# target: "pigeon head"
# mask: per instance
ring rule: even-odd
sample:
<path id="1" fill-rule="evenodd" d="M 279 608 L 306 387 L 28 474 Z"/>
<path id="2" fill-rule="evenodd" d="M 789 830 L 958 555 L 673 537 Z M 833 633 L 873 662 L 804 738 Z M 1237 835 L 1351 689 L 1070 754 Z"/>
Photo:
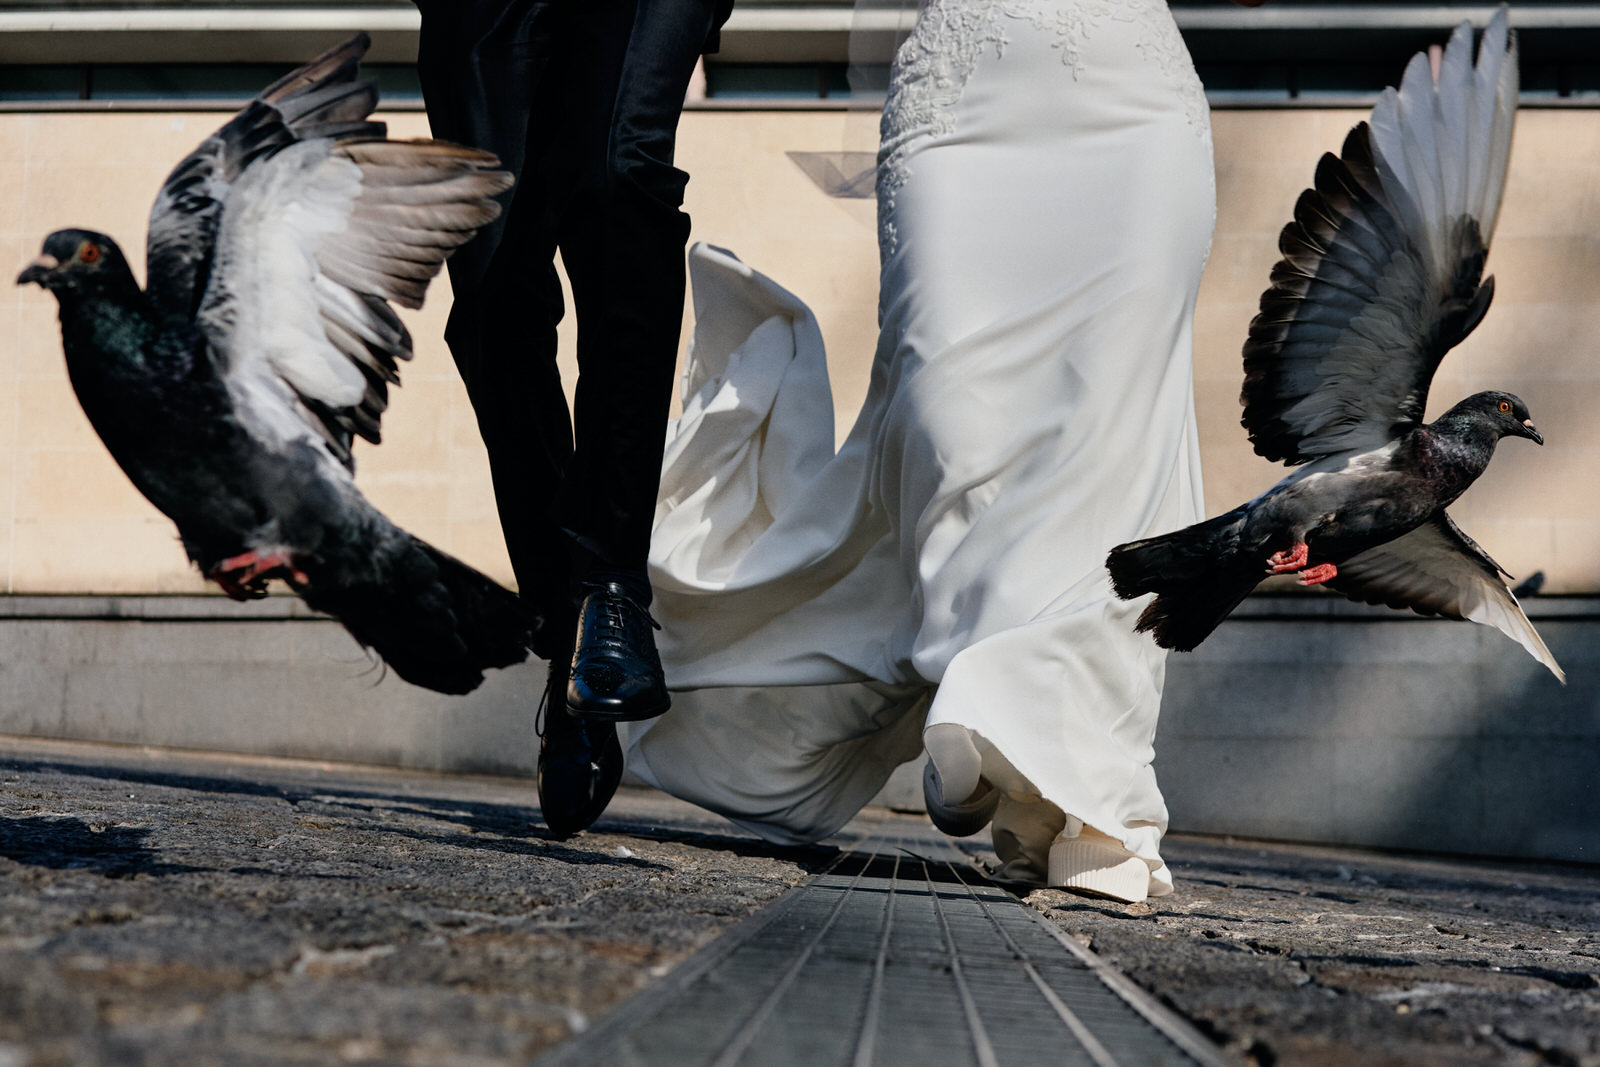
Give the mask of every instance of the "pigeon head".
<path id="1" fill-rule="evenodd" d="M 132 280 L 131 272 L 121 251 L 112 239 L 102 234 L 86 230 L 68 229 L 54 232 L 45 239 L 41 253 L 17 277 L 17 285 L 34 283 L 59 294 L 65 292 L 91 293 L 125 289 Z"/>
<path id="2" fill-rule="evenodd" d="M 1488 424 L 1498 431 L 1498 437 L 1513 436 L 1527 438 L 1540 445 L 1544 444 L 1542 436 L 1534 425 L 1527 407 L 1521 399 L 1512 394 L 1499 391 L 1488 391 L 1475 394 L 1462 401 L 1453 410 L 1469 417 L 1482 424 Z"/>

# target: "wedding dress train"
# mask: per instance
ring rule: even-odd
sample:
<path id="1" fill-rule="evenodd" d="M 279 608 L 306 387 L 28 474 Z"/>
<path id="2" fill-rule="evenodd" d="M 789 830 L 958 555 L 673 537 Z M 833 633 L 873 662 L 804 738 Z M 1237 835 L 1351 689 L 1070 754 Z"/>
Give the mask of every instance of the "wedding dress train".
<path id="1" fill-rule="evenodd" d="M 805 303 L 728 253 L 701 244 L 690 253 L 696 320 L 681 417 L 669 435 L 651 562 L 673 710 L 626 733 L 630 767 L 645 779 L 782 843 L 816 840 L 845 823 L 927 739 L 952 805 L 986 779 L 1003 795 L 991 831 L 1009 877 L 1076 885 L 1132 900 L 1172 887 L 1158 849 L 1167 816 L 1151 764 L 1164 654 L 1132 628 L 1140 607 L 1114 598 L 1102 564 L 1109 546 L 1195 521 L 1202 515 L 1191 378 L 1191 316 L 1215 214 L 1208 111 L 1169 11 L 1159 0 L 938 0 L 926 4 L 896 59 L 880 156 L 881 333 L 864 408 L 837 454 L 823 343 Z"/>

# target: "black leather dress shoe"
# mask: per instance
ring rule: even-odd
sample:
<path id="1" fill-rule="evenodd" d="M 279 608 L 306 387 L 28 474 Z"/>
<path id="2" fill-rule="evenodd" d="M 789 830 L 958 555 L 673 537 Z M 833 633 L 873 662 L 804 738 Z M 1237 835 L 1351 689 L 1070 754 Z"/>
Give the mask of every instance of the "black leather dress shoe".
<path id="1" fill-rule="evenodd" d="M 590 826 L 603 812 L 615 792 L 623 773 L 624 759 L 614 726 L 607 722 L 586 722 L 575 717 L 565 709 L 566 671 L 559 667 L 560 660 L 552 668 L 541 710 L 541 744 L 537 764 L 537 787 L 542 813 L 550 831 L 558 837 L 568 837 Z"/>
<path id="2" fill-rule="evenodd" d="M 617 582 L 591 585 L 580 609 L 576 646 L 565 700 L 570 711 L 581 718 L 608 722 L 635 721 L 656 717 L 668 710 L 670 703 L 653 634 L 657 625 L 644 607 Z"/>

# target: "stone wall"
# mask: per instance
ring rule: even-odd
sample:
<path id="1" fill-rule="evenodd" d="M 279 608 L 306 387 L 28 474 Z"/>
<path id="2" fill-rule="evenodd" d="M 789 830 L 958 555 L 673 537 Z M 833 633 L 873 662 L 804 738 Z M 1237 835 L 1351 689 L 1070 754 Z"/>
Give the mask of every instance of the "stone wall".
<path id="1" fill-rule="evenodd" d="M 1520 122 L 1506 204 L 1489 266 L 1499 280 L 1496 306 L 1479 331 L 1444 363 L 1434 389 L 1434 412 L 1477 388 L 1506 388 L 1525 397 L 1549 445 L 1509 442 L 1482 481 L 1455 509 L 1457 520 L 1514 573 L 1545 571 L 1550 592 L 1600 592 L 1600 512 L 1590 491 L 1600 465 L 1600 358 L 1593 339 L 1600 334 L 1600 110 L 1524 110 Z M 187 565 L 168 525 L 131 488 L 91 433 L 65 381 L 52 299 L 32 286 L 0 293 L 0 593 L 200 592 L 205 587 Z M 863 112 L 705 111 L 685 115 L 679 160 L 694 176 L 687 191 L 695 238 L 730 248 L 812 304 L 828 341 L 842 436 L 859 406 L 874 341 L 877 272 L 871 201 L 828 199 L 786 154 L 870 147 L 872 122 Z M 1321 152 L 1337 146 L 1360 112 L 1298 110 L 1216 112 L 1219 206 L 1217 237 L 1198 312 L 1196 386 L 1208 506 L 1223 511 L 1277 479 L 1282 469 L 1252 457 L 1238 422 L 1239 346 L 1274 259 L 1276 236 Z M 0 114 L 0 261 L 20 269 L 49 230 L 71 225 L 105 230 L 141 263 L 146 212 L 155 189 L 170 165 L 223 118 L 215 113 L 12 113 Z M 418 350 L 385 419 L 385 444 L 358 450 L 360 484 L 396 521 L 500 578 L 510 580 L 474 418 L 440 338 L 449 290 L 441 281 L 422 313 L 408 316 Z M 423 134 L 423 116 L 401 112 L 389 116 L 396 136 Z M 576 336 L 571 319 L 562 326 L 568 353 Z"/>

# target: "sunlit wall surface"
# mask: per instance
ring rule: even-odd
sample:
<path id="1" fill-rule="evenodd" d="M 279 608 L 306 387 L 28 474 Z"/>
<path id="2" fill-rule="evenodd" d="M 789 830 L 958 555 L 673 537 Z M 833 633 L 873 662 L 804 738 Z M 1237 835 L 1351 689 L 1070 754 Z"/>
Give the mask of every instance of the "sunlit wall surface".
<path id="1" fill-rule="evenodd" d="M 19 270 L 49 230 L 74 224 L 110 232 L 139 263 L 149 201 L 166 170 L 244 97 L 291 62 L 361 26 L 373 27 L 375 66 L 393 108 L 386 114 L 396 136 L 424 134 L 413 69 L 415 13 L 405 4 L 326 8 L 299 4 L 3 5 L 0 12 L 0 264 Z M 1600 110 L 1600 4 L 1517 4 L 1512 18 L 1525 23 L 1526 93 L 1503 215 L 1489 266 L 1499 282 L 1495 307 L 1480 330 L 1444 363 L 1434 390 L 1434 412 L 1475 389 L 1505 388 L 1525 397 L 1549 443 L 1543 450 L 1512 441 L 1453 513 L 1513 573 L 1547 572 L 1546 592 L 1600 591 L 1600 513 L 1591 493 L 1600 469 L 1600 354 Z M 1238 425 L 1239 346 L 1275 255 L 1275 237 L 1322 151 L 1336 147 L 1379 85 L 1395 76 L 1406 55 L 1446 30 L 1415 24 L 1418 13 L 1483 16 L 1490 5 L 1278 2 L 1253 12 L 1225 4 L 1173 3 L 1213 95 L 1219 189 L 1218 233 L 1199 308 L 1196 386 L 1209 507 L 1221 511 L 1271 483 L 1282 471 L 1252 456 Z M 679 161 L 693 176 L 687 195 L 696 238 L 730 248 L 813 305 L 829 345 L 841 433 L 858 408 L 875 337 L 876 263 L 871 201 L 828 197 L 790 155 L 872 149 L 871 76 L 851 80 L 845 44 L 854 16 L 845 6 L 797 3 L 741 4 L 706 78 L 706 97 L 684 116 Z M 91 433 L 64 378 L 53 300 L 34 287 L 0 294 L 0 590 L 23 593 L 194 591 L 202 588 L 167 523 L 128 484 Z M 510 582 L 481 447 L 469 406 L 440 338 L 449 286 L 437 283 L 423 312 L 408 317 L 418 348 L 385 419 L 385 444 L 358 451 L 358 478 L 366 491 L 401 524 Z M 1247 20 L 1278 18 L 1267 30 Z"/>

